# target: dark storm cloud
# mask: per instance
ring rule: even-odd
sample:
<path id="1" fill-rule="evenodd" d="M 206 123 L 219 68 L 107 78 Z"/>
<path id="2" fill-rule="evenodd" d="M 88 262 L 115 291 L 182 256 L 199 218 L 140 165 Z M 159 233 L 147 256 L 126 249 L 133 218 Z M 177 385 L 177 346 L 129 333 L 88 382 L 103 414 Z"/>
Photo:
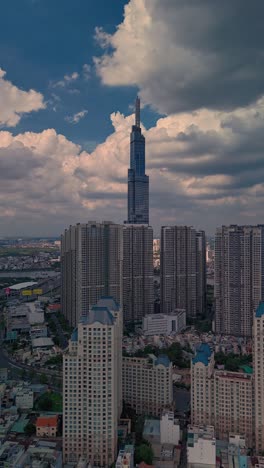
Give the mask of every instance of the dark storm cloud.
<path id="1" fill-rule="evenodd" d="M 231 0 L 146 0 L 140 2 L 131 0 L 129 9 L 125 10 L 125 19 L 120 28 L 111 36 L 107 36 L 107 45 L 111 45 L 113 51 L 96 60 L 98 73 L 107 85 L 138 85 L 145 101 L 163 113 L 168 114 L 202 108 L 210 108 L 226 110 L 248 105 L 264 94 L 264 38 L 263 29 L 264 3 L 257 0 L 250 1 Z M 135 24 L 135 28 L 131 28 L 131 24 Z"/>

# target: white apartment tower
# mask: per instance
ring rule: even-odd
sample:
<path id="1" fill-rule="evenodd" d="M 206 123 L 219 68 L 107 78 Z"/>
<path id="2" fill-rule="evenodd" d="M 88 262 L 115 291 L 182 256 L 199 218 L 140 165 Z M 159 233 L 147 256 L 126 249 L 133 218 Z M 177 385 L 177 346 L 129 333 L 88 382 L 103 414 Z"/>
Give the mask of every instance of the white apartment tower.
<path id="1" fill-rule="evenodd" d="M 172 364 L 166 355 L 157 357 L 151 355 L 145 358 L 129 357 L 123 357 L 123 398 L 125 402 L 130 404 L 135 410 L 137 414 L 152 415 L 158 417 L 161 415 L 164 408 L 171 408 L 173 404 Z"/>
<path id="2" fill-rule="evenodd" d="M 77 463 L 81 457 L 93 466 L 108 467 L 115 461 L 117 454 L 117 432 L 118 420 L 121 414 L 122 406 L 122 310 L 113 298 L 103 297 L 98 302 L 96 306 L 91 307 L 87 316 L 82 318 L 72 335 L 68 349 L 63 357 L 63 453 L 64 463 Z"/>
<path id="3" fill-rule="evenodd" d="M 132 322 L 141 321 L 145 315 L 153 313 L 154 295 L 153 274 L 153 228 L 147 225 L 139 224 L 125 224 L 123 234 L 123 253 L 124 257 L 123 266 L 123 300 L 124 322 Z"/>
<path id="4" fill-rule="evenodd" d="M 244 372 L 233 372 L 215 369 L 214 355 L 207 344 L 202 344 L 198 349 L 195 357 L 193 358 L 191 366 L 191 414 L 192 424 L 201 425 L 210 425 L 214 426 L 217 438 L 228 440 L 230 433 L 241 434 L 245 436 L 246 442 L 248 447 L 254 447 L 254 442 L 253 438 L 254 428 L 253 422 L 254 418 L 254 402 L 253 381 L 252 374 Z"/>
<path id="5" fill-rule="evenodd" d="M 61 261 L 62 283 L 62 310 L 71 325 L 75 327 L 78 323 L 80 318 L 86 315 L 88 310 L 92 305 L 96 304 L 100 297 L 105 295 L 114 297 L 120 305 L 122 302 L 123 248 L 123 226 L 107 222 L 98 223 L 92 221 L 85 224 L 78 224 L 67 228 L 61 238 Z"/>
<path id="6" fill-rule="evenodd" d="M 185 309 L 187 317 L 194 317 L 205 312 L 206 302 L 206 262 L 205 233 L 202 231 L 197 231 L 191 227 L 183 226 L 163 226 L 161 230 L 160 263 L 160 272 L 161 276 L 160 280 L 161 292 L 161 313 L 168 314 L 177 309 Z"/>
<path id="7" fill-rule="evenodd" d="M 223 226 L 217 229 L 215 240 L 215 295 L 216 321 L 215 325 L 217 333 L 237 335 L 238 336 L 251 336 L 252 332 L 253 316 L 259 304 L 263 299 L 264 293 L 264 226 L 242 226 L 233 225 L 229 226 Z"/>
<path id="8" fill-rule="evenodd" d="M 263 452 L 264 448 L 264 303 L 262 302 L 257 309 L 254 317 L 253 328 L 253 347 L 254 379 L 255 401 L 255 429 L 256 449 L 258 453 Z"/>
<path id="9" fill-rule="evenodd" d="M 191 367 L 191 416 L 192 424 L 201 425 L 213 425 L 214 401 L 214 364 L 215 366 L 214 356 L 208 344 L 202 343 L 198 349 L 195 356 L 192 360 Z"/>

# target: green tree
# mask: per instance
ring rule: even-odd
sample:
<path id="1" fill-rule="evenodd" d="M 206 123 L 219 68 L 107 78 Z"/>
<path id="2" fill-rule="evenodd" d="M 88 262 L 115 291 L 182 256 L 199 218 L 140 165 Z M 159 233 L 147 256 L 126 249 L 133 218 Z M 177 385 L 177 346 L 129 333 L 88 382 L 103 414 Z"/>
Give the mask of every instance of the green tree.
<path id="1" fill-rule="evenodd" d="M 43 384 L 47 384 L 48 382 L 48 378 L 46 374 L 41 374 L 40 377 L 40 383 Z"/>
<path id="2" fill-rule="evenodd" d="M 36 428 L 34 424 L 30 422 L 25 426 L 24 433 L 25 431 L 25 435 L 29 436 L 29 437 L 33 435 L 34 433 L 35 435 L 36 429 Z"/>
<path id="3" fill-rule="evenodd" d="M 38 410 L 39 409 L 43 411 L 51 411 L 53 406 L 53 403 L 51 398 L 46 394 L 42 397 L 41 397 L 37 403 Z"/>
<path id="4" fill-rule="evenodd" d="M 135 451 L 135 463 L 139 463 L 143 461 L 148 464 L 152 464 L 154 455 L 151 446 L 147 445 L 144 443 L 137 447 Z"/>
<path id="5" fill-rule="evenodd" d="M 29 372 L 29 379 L 32 381 L 34 378 L 36 374 L 34 370 L 35 369 L 31 369 Z"/>

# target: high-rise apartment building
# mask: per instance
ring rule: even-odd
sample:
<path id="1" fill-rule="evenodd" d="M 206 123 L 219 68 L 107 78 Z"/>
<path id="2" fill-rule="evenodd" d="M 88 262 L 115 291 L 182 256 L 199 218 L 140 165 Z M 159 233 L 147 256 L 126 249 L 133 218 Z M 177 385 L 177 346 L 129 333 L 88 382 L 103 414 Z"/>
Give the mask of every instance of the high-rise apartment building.
<path id="1" fill-rule="evenodd" d="M 201 425 L 214 425 L 214 403 L 213 399 L 214 393 L 214 356 L 208 344 L 204 343 L 197 349 L 196 356 L 192 359 L 191 368 L 191 412 L 192 424 Z"/>
<path id="2" fill-rule="evenodd" d="M 253 379 L 251 373 L 241 372 L 233 372 L 216 370 L 215 367 L 214 355 L 207 344 L 202 344 L 198 349 L 195 357 L 193 358 L 191 366 L 191 412 L 192 424 L 203 425 L 214 425 L 217 438 L 228 440 L 230 433 L 241 434 L 245 436 L 246 442 L 248 447 L 253 447 L 254 442 L 253 437 L 254 404 L 253 385 Z"/>
<path id="3" fill-rule="evenodd" d="M 217 229 L 215 240 L 215 296 L 216 318 L 215 325 L 217 333 L 230 334 L 240 336 L 251 336 L 252 332 L 253 316 L 259 304 L 263 299 L 264 293 L 264 226 L 244 226 L 230 225 Z"/>
<path id="4" fill-rule="evenodd" d="M 61 259 L 62 281 L 62 311 L 72 326 L 76 326 L 80 318 L 86 315 L 89 309 L 92 305 L 96 304 L 100 297 L 105 295 L 114 297 L 120 305 L 122 304 L 123 268 L 123 226 L 107 222 L 99 223 L 90 221 L 86 224 L 77 224 L 66 229 L 61 239 Z"/>
<path id="5" fill-rule="evenodd" d="M 256 449 L 258 453 L 263 452 L 264 450 L 264 303 L 262 302 L 257 309 L 254 317 L 253 328 L 253 362 L 254 374 L 255 408 L 255 429 Z"/>
<path id="6" fill-rule="evenodd" d="M 117 432 L 118 420 L 121 414 L 122 406 L 122 310 L 113 298 L 105 297 L 98 301 L 96 306 L 91 307 L 87 316 L 82 318 L 72 335 L 68 349 L 63 357 L 63 457 L 65 463 L 71 462 L 76 463 L 81 458 L 92 466 L 107 467 L 114 463 L 117 455 Z"/>
<path id="7" fill-rule="evenodd" d="M 145 139 L 141 132 L 140 121 L 140 101 L 138 96 L 136 100 L 135 119 L 135 125 L 132 126 L 132 130 L 130 136 L 130 167 L 128 170 L 128 215 L 127 222 L 130 224 L 149 224 L 149 178 L 145 173 Z"/>
<path id="8" fill-rule="evenodd" d="M 152 415 L 158 417 L 161 415 L 164 408 L 171 408 L 173 403 L 172 369 L 172 365 L 167 356 L 160 356 L 157 358 L 151 355 L 145 358 L 127 357 L 123 357 L 123 398 L 125 402 L 130 404 L 138 414 Z"/>
<path id="9" fill-rule="evenodd" d="M 125 224 L 123 234 L 123 299 L 124 321 L 127 322 L 141 321 L 145 315 L 153 313 L 154 295 L 153 272 L 153 228 L 147 225 Z"/>
<path id="10" fill-rule="evenodd" d="M 183 226 L 163 226 L 161 232 L 160 286 L 161 288 L 161 312 L 166 314 L 171 312 L 176 309 L 185 309 L 187 317 L 195 317 L 198 313 L 203 314 L 206 309 L 206 266 L 205 233 L 202 231 L 197 231 L 191 227 Z"/>

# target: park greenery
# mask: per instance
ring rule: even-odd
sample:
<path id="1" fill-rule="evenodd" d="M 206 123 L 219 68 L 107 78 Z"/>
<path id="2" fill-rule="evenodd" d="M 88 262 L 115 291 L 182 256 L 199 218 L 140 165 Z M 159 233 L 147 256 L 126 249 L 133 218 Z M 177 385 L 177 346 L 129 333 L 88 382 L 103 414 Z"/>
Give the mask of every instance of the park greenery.
<path id="1" fill-rule="evenodd" d="M 62 366 L 62 363 L 63 359 L 62 354 L 58 354 L 58 355 L 53 356 L 48 359 L 45 364 L 46 366 L 50 366 L 52 365 L 60 367 Z"/>
<path id="2" fill-rule="evenodd" d="M 30 437 L 36 433 L 36 428 L 34 424 L 30 422 L 25 426 L 25 427 L 24 431 L 26 436 Z"/>
<path id="3" fill-rule="evenodd" d="M 0 247 L 0 257 L 15 256 L 27 256 L 36 255 L 40 252 L 48 253 L 53 252 L 55 252 L 59 249 L 56 247 L 5 247 Z"/>
<path id="4" fill-rule="evenodd" d="M 145 442 L 143 443 L 137 447 L 136 446 L 135 453 L 135 463 L 145 462 L 146 463 L 150 465 L 152 464 L 153 460 L 153 455 L 154 457 L 153 451 L 150 445 L 147 441 L 143 441 Z"/>
<path id="5" fill-rule="evenodd" d="M 43 394 L 35 401 L 34 408 L 37 411 L 47 411 L 62 412 L 62 397 L 60 393 L 52 392 L 47 392 Z"/>
<path id="6" fill-rule="evenodd" d="M 252 364 L 252 356 L 251 354 L 245 355 L 239 355 L 232 353 L 225 354 L 221 352 L 217 353 L 215 353 L 215 360 L 216 366 L 220 365 L 224 365 L 225 369 L 226 370 L 235 372 L 239 371 L 242 366 L 251 366 Z"/>

